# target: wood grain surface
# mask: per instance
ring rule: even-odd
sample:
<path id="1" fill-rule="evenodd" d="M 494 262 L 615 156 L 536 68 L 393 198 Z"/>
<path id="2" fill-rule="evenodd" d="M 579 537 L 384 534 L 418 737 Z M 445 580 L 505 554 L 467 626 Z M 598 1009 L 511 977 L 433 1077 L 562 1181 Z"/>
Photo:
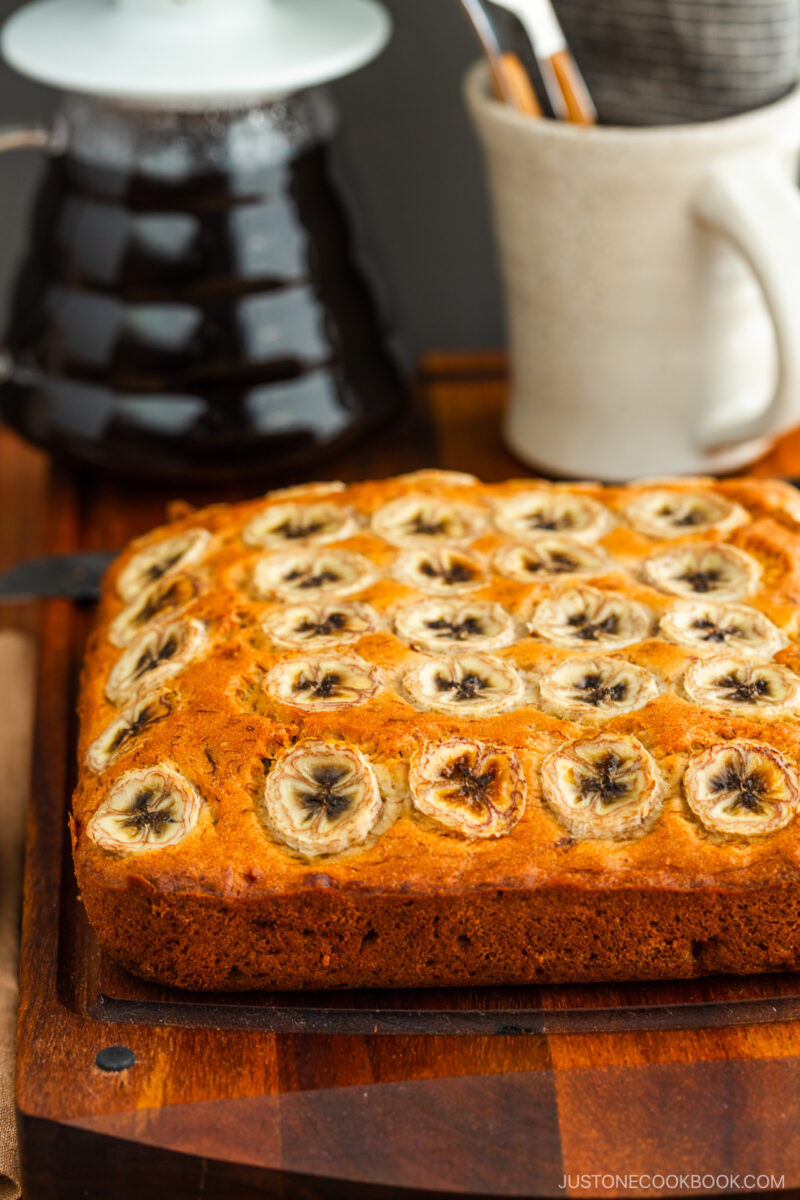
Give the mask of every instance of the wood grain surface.
<path id="1" fill-rule="evenodd" d="M 633 1195 L 614 1176 L 666 1174 L 740 1176 L 740 1185 L 713 1189 L 739 1193 L 745 1175 L 782 1177 L 785 1192 L 800 1188 L 800 1028 L 796 977 L 695 981 L 691 1003 L 680 986 L 531 989 L 536 995 L 416 994 L 421 1023 L 392 1024 L 409 1011 L 408 998 L 376 994 L 300 997 L 286 1017 L 286 998 L 247 997 L 212 1001 L 147 988 L 102 961 L 75 894 L 64 818 L 73 776 L 74 694 L 91 612 L 59 601 L 42 605 L 36 744 L 25 881 L 17 1098 L 27 1200 L 142 1199 L 246 1200 L 250 1197 L 379 1197 Z M 502 448 L 497 426 L 504 396 L 503 361 L 495 356 L 457 360 L 442 356 L 428 363 L 414 411 L 404 423 L 320 470 L 349 480 L 436 464 L 498 478 L 526 473 Z M 166 491 L 57 470 L 49 476 L 46 522 L 43 501 L 47 469 L 41 456 L 0 433 L 0 566 L 38 551 L 117 547 L 163 518 Z M 98 1052 L 115 1043 L 131 1048 L 136 1062 L 117 1074 L 95 1066 Z M 781 446 L 759 472 L 800 475 L 800 438 L 797 447 Z M 492 1024 L 454 1031 L 441 1016 L 488 1010 Z M 33 614 L 6 608 L 4 618 L 31 626 Z M 573 1185 L 580 1174 L 601 1176 L 589 1190 Z M 356 1014 L 352 1032 L 338 1032 L 342 1013 Z M 185 496 L 194 503 L 221 497 L 207 492 Z M 656 1008 L 669 1018 L 652 1024 Z"/>

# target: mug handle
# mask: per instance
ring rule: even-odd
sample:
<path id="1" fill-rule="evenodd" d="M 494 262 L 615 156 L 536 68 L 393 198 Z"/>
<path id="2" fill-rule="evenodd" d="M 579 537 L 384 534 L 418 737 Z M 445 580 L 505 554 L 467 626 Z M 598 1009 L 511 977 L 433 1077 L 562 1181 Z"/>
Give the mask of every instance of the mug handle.
<path id="1" fill-rule="evenodd" d="M 745 419 L 728 417 L 722 409 L 702 414 L 696 432 L 698 443 L 709 450 L 756 438 L 781 434 L 800 424 L 800 190 L 775 160 L 757 152 L 721 162 L 707 178 L 694 202 L 694 212 L 707 226 L 727 238 L 748 262 L 759 283 L 775 329 L 778 359 L 778 382 L 773 396 L 758 415 Z"/>
<path id="2" fill-rule="evenodd" d="M 57 120 L 49 124 L 42 122 L 32 122 L 26 125 L 6 124 L 0 122 L 0 153 L 21 149 L 42 149 L 52 154 L 62 154 L 66 145 L 65 130 Z M 0 384 L 5 383 L 13 375 L 14 367 L 10 352 L 0 343 Z"/>

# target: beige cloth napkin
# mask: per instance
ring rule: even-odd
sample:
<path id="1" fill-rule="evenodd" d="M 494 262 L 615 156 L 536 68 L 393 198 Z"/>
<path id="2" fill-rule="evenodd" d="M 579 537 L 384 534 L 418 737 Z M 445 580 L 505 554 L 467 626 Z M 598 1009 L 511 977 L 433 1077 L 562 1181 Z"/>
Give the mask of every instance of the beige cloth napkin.
<path id="1" fill-rule="evenodd" d="M 0 678 L 5 699 L 0 720 L 0 880 L 0 1200 L 16 1200 L 20 1196 L 18 1159 L 14 1109 L 14 1070 L 17 993 L 17 962 L 19 907 L 24 809 L 28 792 L 34 681 L 34 653 L 31 639 L 13 632 L 0 632 Z"/>

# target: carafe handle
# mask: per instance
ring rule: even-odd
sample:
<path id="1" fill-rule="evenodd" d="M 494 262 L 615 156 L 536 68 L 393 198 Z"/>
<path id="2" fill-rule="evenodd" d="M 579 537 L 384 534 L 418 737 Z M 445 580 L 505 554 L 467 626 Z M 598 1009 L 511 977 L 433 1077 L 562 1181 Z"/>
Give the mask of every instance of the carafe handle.
<path id="1" fill-rule="evenodd" d="M 44 149 L 52 153 L 61 153 L 64 148 L 64 135 L 59 123 L 32 122 L 26 125 L 20 125 L 13 123 L 0 123 L 0 152 L 32 148 Z"/>
<path id="2" fill-rule="evenodd" d="M 0 153 L 8 151 L 24 149 L 41 149 L 52 154 L 61 154 L 67 145 L 64 126 L 57 120 L 49 122 L 37 121 L 26 124 L 8 123 L 0 123 Z M 13 372 L 13 361 L 7 348 L 0 343 L 0 385 L 8 380 Z"/>

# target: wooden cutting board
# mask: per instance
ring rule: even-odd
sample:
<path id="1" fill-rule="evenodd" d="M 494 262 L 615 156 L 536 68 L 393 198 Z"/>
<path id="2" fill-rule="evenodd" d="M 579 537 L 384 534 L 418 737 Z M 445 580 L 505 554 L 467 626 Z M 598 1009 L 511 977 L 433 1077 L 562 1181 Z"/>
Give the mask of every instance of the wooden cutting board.
<path id="1" fill-rule="evenodd" d="M 42 607 L 35 764 L 26 860 L 17 1097 L 27 1200 L 159 1199 L 246 1200 L 250 1197 L 384 1197 L 626 1195 L 634 1175 L 706 1176 L 705 1191 L 740 1192 L 750 1187 L 744 1176 L 771 1176 L 785 1191 L 800 1186 L 800 1022 L 800 976 L 583 987 L 203 996 L 173 992 L 136 981 L 103 958 L 87 925 L 73 881 L 65 819 L 74 771 L 74 699 L 90 611 L 57 601 Z M 325 474 L 351 479 L 434 465 L 471 470 L 493 480 L 525 472 L 502 448 L 496 426 L 505 391 L 500 358 L 431 360 L 419 387 L 419 404 L 405 422 L 326 465 Z M 115 547 L 161 520 L 168 493 L 151 485 L 128 485 L 58 472 L 50 479 L 44 544 L 38 542 L 46 472 L 39 457 L 4 434 L 0 440 L 0 502 L 25 532 L 24 546 L 8 531 L 0 537 L 0 554 Z M 780 446 L 759 472 L 800 476 L 800 438 Z M 120 1072 L 102 1069 L 98 1061 L 131 1062 Z M 206 492 L 183 497 L 199 503 L 220 497 Z M 240 494 L 258 493 L 252 481 Z"/>

